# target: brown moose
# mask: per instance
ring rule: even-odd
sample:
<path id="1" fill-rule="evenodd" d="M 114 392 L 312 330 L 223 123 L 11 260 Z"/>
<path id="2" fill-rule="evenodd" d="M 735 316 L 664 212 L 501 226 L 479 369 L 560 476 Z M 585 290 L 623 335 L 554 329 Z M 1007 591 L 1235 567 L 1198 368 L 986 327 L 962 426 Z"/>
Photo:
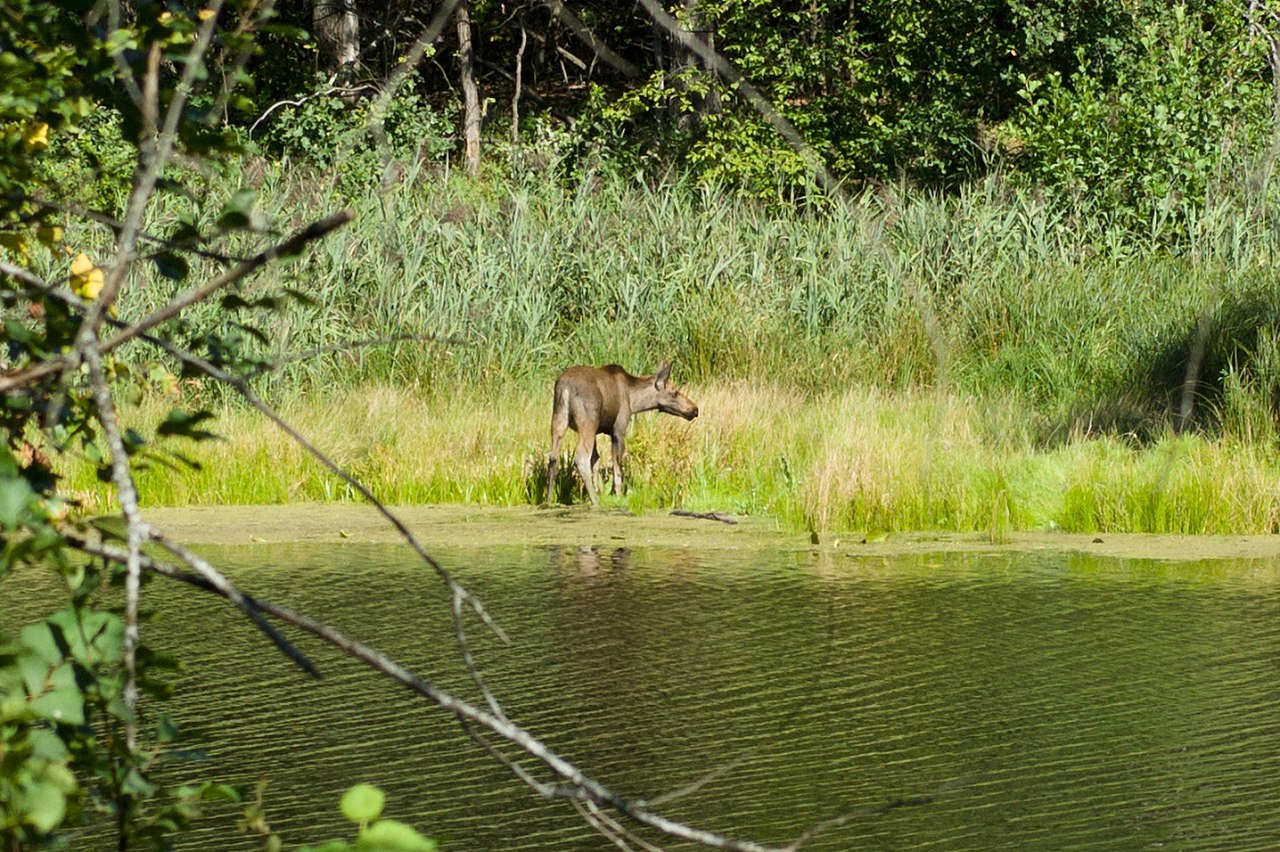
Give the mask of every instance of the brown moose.
<path id="1" fill-rule="evenodd" d="M 575 455 L 575 465 L 593 505 L 598 505 L 599 500 L 595 472 L 599 456 L 596 444 L 596 435 L 607 434 L 612 438 L 612 463 L 614 492 L 618 497 L 623 495 L 622 461 L 625 454 L 625 433 L 634 414 L 655 409 L 690 420 L 698 416 L 698 407 L 670 383 L 671 364 L 663 360 L 655 375 L 642 377 L 632 376 L 619 365 L 611 364 L 602 367 L 574 366 L 563 371 L 555 381 L 551 429 L 552 443 L 548 460 L 547 504 L 552 503 L 560 455 L 561 443 L 567 429 L 572 427 L 578 434 L 578 446 Z"/>

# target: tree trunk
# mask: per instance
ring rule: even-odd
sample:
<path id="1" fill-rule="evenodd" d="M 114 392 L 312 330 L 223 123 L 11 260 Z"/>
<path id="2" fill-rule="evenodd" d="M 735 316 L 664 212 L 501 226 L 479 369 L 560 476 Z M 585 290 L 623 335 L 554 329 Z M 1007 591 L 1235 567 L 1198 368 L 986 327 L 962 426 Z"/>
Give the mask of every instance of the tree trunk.
<path id="1" fill-rule="evenodd" d="M 481 115 L 478 91 L 475 80 L 471 25 L 469 11 L 469 0 L 462 0 L 457 7 L 456 14 L 459 45 L 458 52 L 459 67 L 464 99 L 464 118 L 463 129 L 465 166 L 468 173 L 474 175 L 478 170 L 480 158 L 480 131 Z"/>
<path id="2" fill-rule="evenodd" d="M 344 71 L 349 74 L 359 59 L 359 18 L 356 11 L 355 0 L 315 0 L 313 8 L 313 30 L 318 42 L 322 71 L 329 75 L 342 75 Z"/>
<path id="3" fill-rule="evenodd" d="M 696 129 L 708 116 L 720 113 L 721 103 L 717 77 L 695 52 L 677 43 L 673 45 L 672 70 L 676 86 L 689 91 L 690 110 L 682 112 L 676 119 L 683 130 Z M 715 44 L 713 31 L 697 0 L 684 0 L 685 13 L 684 22 L 685 29 L 692 37 L 703 41 L 714 50 Z"/>

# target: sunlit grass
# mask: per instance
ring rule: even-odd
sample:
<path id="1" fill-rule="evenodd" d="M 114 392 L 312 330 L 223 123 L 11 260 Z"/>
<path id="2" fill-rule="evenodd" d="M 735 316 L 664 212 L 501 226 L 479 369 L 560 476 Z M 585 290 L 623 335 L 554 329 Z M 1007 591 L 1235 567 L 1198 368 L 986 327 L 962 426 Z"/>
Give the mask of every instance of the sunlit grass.
<path id="1" fill-rule="evenodd" d="M 1037 447 L 1032 429 L 1020 428 L 1019 406 L 937 394 L 889 394 L 869 388 L 817 395 L 742 381 L 688 386 L 703 413 L 693 423 L 652 413 L 634 420 L 628 447 L 627 496 L 605 500 L 641 513 L 676 507 L 770 516 L 791 529 L 888 531 L 928 529 L 987 532 L 995 541 L 1016 530 L 1119 531 L 1190 533 L 1263 533 L 1280 531 L 1280 460 L 1274 452 L 1234 440 L 1170 435 L 1146 445 L 1111 437 L 1078 437 L 1053 447 Z M 543 500 L 550 403 L 546 389 L 508 385 L 465 394 L 427 393 L 419 389 L 375 386 L 296 398 L 280 408 L 299 429 L 390 504 L 455 503 L 502 506 L 537 503 Z M 139 475 L 139 491 L 147 506 L 357 500 L 346 486 L 258 415 L 234 406 L 218 412 L 220 440 L 175 447 L 199 461 L 201 470 L 178 473 L 155 465 Z M 108 493 L 82 463 L 67 471 L 70 487 L 92 508 L 107 508 Z M 153 400 L 128 413 L 140 427 L 160 419 L 169 404 Z M 602 467 L 608 462 L 608 441 L 601 438 Z M 585 499 L 574 481 L 573 500 Z"/>

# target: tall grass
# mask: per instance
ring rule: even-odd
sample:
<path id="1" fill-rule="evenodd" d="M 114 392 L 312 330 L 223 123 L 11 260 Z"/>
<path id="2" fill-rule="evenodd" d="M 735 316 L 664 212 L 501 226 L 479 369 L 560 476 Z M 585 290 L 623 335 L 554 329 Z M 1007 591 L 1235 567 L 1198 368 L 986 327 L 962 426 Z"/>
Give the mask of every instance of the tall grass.
<path id="1" fill-rule="evenodd" d="M 685 374 L 701 379 L 766 379 L 810 391 L 859 383 L 901 390 L 942 380 L 963 393 L 1015 392 L 1041 412 L 1058 418 L 1173 392 L 1152 379 L 1178 372 L 1174 360 L 1206 310 L 1234 316 L 1246 307 L 1280 308 L 1275 225 L 1269 215 L 1232 202 L 1195 214 L 1184 231 L 1134 234 L 1087 210 L 1063 211 L 991 179 L 951 197 L 888 190 L 827 210 L 781 212 L 676 181 L 658 188 L 623 176 L 599 176 L 575 186 L 534 178 L 470 184 L 419 168 L 387 193 L 341 199 L 323 177 L 262 163 L 226 179 L 227 190 L 245 182 L 257 186 L 266 220 L 286 229 L 342 204 L 354 208 L 356 221 L 295 263 L 270 270 L 249 286 L 254 293 L 290 286 L 315 300 L 264 319 L 274 354 L 407 333 L 437 338 L 311 359 L 281 372 L 281 387 L 349 387 L 369 381 L 428 384 L 462 381 L 528 381 L 569 362 L 619 362 L 638 369 L 674 354 Z M 133 315 L 166 298 L 174 285 L 159 279 L 135 288 L 124 310 Z M 162 232 L 191 202 L 175 197 L 157 215 L 152 228 Z M 1228 350 L 1239 328 L 1223 328 L 1214 342 Z"/>
<path id="2" fill-rule="evenodd" d="M 293 415 L 332 439 L 331 450 L 393 501 L 525 502 L 539 495 L 545 385 L 566 364 L 619 362 L 638 373 L 674 356 L 677 375 L 703 392 L 697 428 L 639 424 L 632 439 L 636 506 L 682 502 L 768 513 L 814 528 L 1042 528 L 1225 531 L 1273 529 L 1280 359 L 1275 338 L 1280 306 L 1276 218 L 1246 194 L 1154 221 L 1140 234 L 1089 208 L 1064 210 L 993 178 L 946 197 L 889 187 L 829 209 L 779 211 L 675 180 L 658 188 L 638 178 L 603 173 L 571 186 L 539 175 L 473 182 L 418 167 L 387 192 L 344 198 L 325 176 L 254 161 L 209 189 L 208 199 L 247 183 L 258 189 L 265 219 L 285 231 L 338 206 L 351 206 L 356 220 L 293 263 L 271 269 L 245 287 L 251 295 L 292 287 L 311 301 L 257 317 L 205 305 L 192 325 L 253 319 L 267 332 L 262 354 L 276 357 L 369 338 L 430 336 L 294 360 L 258 383 Z M 231 407 L 227 432 L 238 436 L 195 477 L 149 481 L 156 502 L 332 499 L 342 490 Z M 176 285 L 158 278 L 134 286 L 120 312 L 131 317 L 168 298 Z M 150 225 L 159 232 L 182 214 L 208 221 L 218 212 L 175 196 Z M 1179 416 L 1184 397 L 1195 402 L 1190 419 Z"/>

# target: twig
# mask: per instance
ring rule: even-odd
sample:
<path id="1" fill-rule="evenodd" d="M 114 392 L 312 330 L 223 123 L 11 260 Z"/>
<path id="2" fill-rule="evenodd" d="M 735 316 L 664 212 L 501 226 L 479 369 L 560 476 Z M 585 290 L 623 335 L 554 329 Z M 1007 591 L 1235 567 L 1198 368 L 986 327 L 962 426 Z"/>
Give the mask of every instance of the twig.
<path id="1" fill-rule="evenodd" d="M 299 107 L 316 98 L 334 94 L 343 95 L 352 95 L 362 91 L 377 91 L 377 87 L 367 83 L 356 86 L 341 86 L 333 85 L 338 75 L 334 74 L 326 82 L 326 88 L 301 97 L 295 100 L 285 99 L 277 102 L 268 107 L 250 126 L 248 132 L 251 137 L 259 125 L 278 109 L 285 106 Z"/>
<path id="2" fill-rule="evenodd" d="M 758 748 L 748 748 L 732 759 L 714 768 L 689 784 L 658 796 L 642 801 L 645 806 L 658 806 L 692 794 L 756 756 Z"/>
<path id="3" fill-rule="evenodd" d="M 214 293 L 248 276 L 277 259 L 295 254 L 309 243 L 317 240 L 354 219 L 354 213 L 350 210 L 342 210 L 314 222 L 288 239 L 257 254 L 202 285 L 177 296 L 168 303 L 141 320 L 129 326 L 102 344 L 102 352 L 108 352 L 124 342 L 176 316 L 188 307 L 204 300 Z"/>
<path id="4" fill-rule="evenodd" d="M 400 342 L 432 342 L 445 345 L 460 345 L 467 342 L 461 338 L 426 334 L 397 334 L 384 337 L 357 340 L 325 345 L 302 351 L 293 353 L 274 359 L 271 363 L 259 366 L 247 374 L 246 378 L 251 379 L 277 369 L 287 364 L 326 354 L 346 352 L 358 349 L 389 345 Z"/>
<path id="5" fill-rule="evenodd" d="M 609 808 L 635 821 L 673 837 L 698 843 L 712 848 L 749 852 L 781 852 L 785 848 L 738 840 L 679 822 L 653 812 L 633 801 L 621 796 L 584 773 L 574 764 L 562 757 L 537 738 L 508 720 L 494 715 L 426 681 L 376 649 L 350 637 L 324 623 L 280 605 L 254 598 L 254 606 L 273 617 L 308 633 L 337 648 L 440 707 L 464 723 L 470 723 L 490 731 L 539 761 L 550 771 L 564 781 L 565 785 L 543 785 L 540 791 L 549 797 L 589 801 Z M 143 555 L 139 562 L 145 570 L 223 596 L 219 590 L 198 574 L 179 569 Z M 118 561 L 128 557 L 124 551 L 104 544 L 86 544 L 85 552 Z"/>
<path id="6" fill-rule="evenodd" d="M 681 509 L 671 510 L 671 515 L 676 516 L 715 521 L 731 525 L 735 525 L 739 522 L 731 516 L 720 512 L 695 512 Z"/>
<path id="7" fill-rule="evenodd" d="M 796 128 L 733 64 L 695 35 L 681 27 L 657 0 L 639 0 L 652 19 L 685 49 L 697 54 L 709 67 L 739 89 L 750 104 L 793 148 L 802 157 L 818 184 L 825 190 L 840 198 L 847 197 L 842 184 L 828 168 L 823 158 L 808 143 Z"/>
<path id="8" fill-rule="evenodd" d="M 520 40 L 514 62 L 514 84 L 511 105 L 511 140 L 513 145 L 519 145 L 519 105 L 523 87 L 523 58 L 527 43 L 527 31 L 523 14 L 520 14 Z"/>
<path id="9" fill-rule="evenodd" d="M 147 538 L 159 544 L 197 573 L 208 588 L 235 605 L 280 651 L 306 673 L 318 679 L 322 678 L 320 671 L 301 651 L 278 632 L 266 619 L 255 599 L 242 593 L 219 571 L 206 560 L 166 536 L 153 526 L 146 524 L 144 530 Z M 70 546 L 89 555 L 114 559 L 119 555 L 109 546 L 64 532 L 64 538 Z M 150 559 L 143 557 L 142 566 L 147 570 L 152 570 Z"/>
<path id="10" fill-rule="evenodd" d="M 37 196 L 31 199 L 41 208 L 80 217 L 104 226 L 118 234 L 123 227 L 123 222 L 119 219 L 101 211 L 79 208 Z M 247 258 L 209 250 L 199 246 L 155 236 L 142 231 L 139 235 L 139 241 L 158 246 L 170 250 L 181 250 L 206 259 L 222 263 L 243 262 Z"/>
<path id="11" fill-rule="evenodd" d="M 641 72 L 639 67 L 628 61 L 611 49 L 560 0 L 546 0 L 546 4 L 554 16 L 569 28 L 580 41 L 589 46 L 596 56 L 630 79 L 638 78 Z"/>
<path id="12" fill-rule="evenodd" d="M 127 553 L 125 559 L 126 570 L 123 650 L 126 678 L 121 698 L 129 713 L 125 721 L 126 748 L 131 755 L 137 752 L 137 732 L 136 707 L 138 695 L 136 667 L 139 632 L 138 622 L 141 572 L 140 560 L 143 532 L 136 488 L 132 478 L 130 463 L 120 432 L 117 414 L 104 371 L 101 355 L 92 344 L 97 335 L 90 335 L 90 344 L 84 348 L 82 355 L 89 372 L 91 390 L 110 454 L 112 477 L 126 524 Z"/>
<path id="13" fill-rule="evenodd" d="M 353 219 L 354 213 L 344 210 L 312 223 L 292 237 L 250 258 L 204 284 L 178 295 L 167 304 L 138 322 L 122 327 L 118 333 L 104 342 L 94 344 L 100 353 L 105 353 L 176 316 L 189 307 L 207 298 L 214 293 L 250 275 L 275 259 L 297 253 L 308 243 L 319 239 Z M 7 392 L 78 364 L 81 356 L 80 342 L 72 353 L 44 361 L 20 372 L 0 377 L 0 392 Z M 2 264 L 0 270 L 48 293 L 49 285 L 9 264 Z M 94 310 L 99 302 L 79 302 L 87 314 Z M 86 334 L 87 318 L 80 334 Z"/>

